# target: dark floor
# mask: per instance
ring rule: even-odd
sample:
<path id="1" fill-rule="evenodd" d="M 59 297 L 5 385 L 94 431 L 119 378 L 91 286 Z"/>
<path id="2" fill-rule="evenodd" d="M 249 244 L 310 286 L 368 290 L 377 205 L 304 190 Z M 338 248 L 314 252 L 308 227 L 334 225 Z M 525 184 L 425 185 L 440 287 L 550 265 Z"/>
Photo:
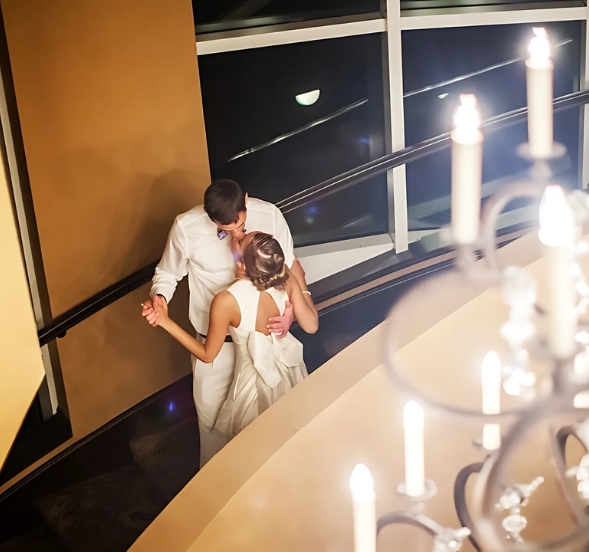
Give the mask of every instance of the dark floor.
<path id="1" fill-rule="evenodd" d="M 187 376 L 118 418 L 88 438 L 73 446 L 29 480 L 0 496 L 0 552 L 33 551 L 124 552 L 165 506 L 198 471 L 199 437 L 196 414 L 192 400 L 192 377 Z"/>
<path id="2" fill-rule="evenodd" d="M 165 506 L 198 471 L 199 443 L 198 427 L 192 397 L 192 383 L 189 375 L 120 417 L 83 442 L 76 444 L 28 482 L 0 496 L 0 552 L 53 552 L 61 550 L 73 552 L 124 552 Z M 292 331 L 304 344 L 307 365 L 310 373 L 384 320 L 393 303 L 416 281 L 420 274 L 381 287 L 322 311 L 320 315 L 320 330 L 314 335 L 307 335 L 296 328 Z"/>

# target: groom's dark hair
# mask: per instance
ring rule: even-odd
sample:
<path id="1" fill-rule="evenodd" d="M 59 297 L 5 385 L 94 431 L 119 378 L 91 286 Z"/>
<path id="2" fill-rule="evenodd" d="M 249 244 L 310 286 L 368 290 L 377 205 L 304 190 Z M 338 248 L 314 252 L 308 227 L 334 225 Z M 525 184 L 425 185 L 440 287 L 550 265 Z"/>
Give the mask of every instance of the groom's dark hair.
<path id="1" fill-rule="evenodd" d="M 204 209 L 210 219 L 217 223 L 224 225 L 232 224 L 238 220 L 238 213 L 246 211 L 245 194 L 238 183 L 234 181 L 225 179 L 213 181 L 204 193 Z"/>

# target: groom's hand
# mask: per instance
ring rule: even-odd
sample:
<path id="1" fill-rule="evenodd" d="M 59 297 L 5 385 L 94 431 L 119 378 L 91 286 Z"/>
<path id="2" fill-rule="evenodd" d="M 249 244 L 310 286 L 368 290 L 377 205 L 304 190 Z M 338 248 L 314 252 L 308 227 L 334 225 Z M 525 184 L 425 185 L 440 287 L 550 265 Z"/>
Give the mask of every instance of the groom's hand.
<path id="1" fill-rule="evenodd" d="M 286 301 L 286 306 L 283 316 L 273 317 L 269 319 L 267 327 L 278 339 L 282 339 L 287 335 L 292 324 L 294 320 L 294 311 L 291 303 Z"/>

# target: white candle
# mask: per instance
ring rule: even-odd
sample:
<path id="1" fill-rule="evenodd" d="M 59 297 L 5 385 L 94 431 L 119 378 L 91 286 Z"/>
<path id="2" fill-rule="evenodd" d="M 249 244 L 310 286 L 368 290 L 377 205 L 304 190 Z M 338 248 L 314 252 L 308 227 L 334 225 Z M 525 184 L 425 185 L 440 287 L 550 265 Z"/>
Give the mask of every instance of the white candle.
<path id="1" fill-rule="evenodd" d="M 491 351 L 485 357 L 483 361 L 481 370 L 482 404 L 482 410 L 484 414 L 496 414 L 500 413 L 501 392 L 501 363 L 497 354 Z M 484 424 L 483 431 L 483 447 L 487 450 L 495 450 L 499 448 L 501 443 L 500 426 L 496 423 Z"/>
<path id="2" fill-rule="evenodd" d="M 405 491 L 408 496 L 417 497 L 424 495 L 425 491 L 424 458 L 424 413 L 422 408 L 416 401 L 410 401 L 405 404 L 403 421 L 404 429 L 405 459 Z"/>
<path id="3" fill-rule="evenodd" d="M 354 528 L 354 552 L 376 552 L 376 527 L 375 504 L 375 494 L 373 488 L 373 478 L 368 468 L 363 464 L 359 464 L 355 466 L 350 478 L 350 488 L 352 492 L 353 504 Z"/>
<path id="4" fill-rule="evenodd" d="M 457 109 L 454 122 L 455 126 L 451 134 L 452 140 L 452 160 L 451 177 L 452 181 L 451 200 L 451 225 L 452 235 L 455 243 L 463 245 L 474 244 L 478 238 L 481 199 L 482 169 L 483 136 L 479 129 L 480 121 L 475 95 L 460 95 L 461 104 Z"/>
<path id="5" fill-rule="evenodd" d="M 552 354 L 559 359 L 565 359 L 571 357 L 575 353 L 576 347 L 575 337 L 577 328 L 576 299 L 575 283 L 571 269 L 573 262 L 574 224 L 572 211 L 569 207 L 562 189 L 558 186 L 548 186 L 545 191 L 540 206 L 540 222 L 539 239 L 545 245 L 547 278 L 547 307 L 549 319 L 549 331 L 548 340 Z"/>
<path id="6" fill-rule="evenodd" d="M 488 423 L 483 425 L 483 448 L 488 451 L 491 451 L 499 449 L 501 445 L 501 432 L 499 424 L 495 423 Z"/>
<path id="7" fill-rule="evenodd" d="M 553 66 L 550 56 L 550 46 L 545 28 L 533 28 L 535 35 L 532 39 L 529 46 L 529 56 L 526 61 L 528 116 L 528 137 L 531 156 L 535 158 L 548 158 L 552 150 L 553 138 Z"/>
<path id="8" fill-rule="evenodd" d="M 589 371 L 589 347 L 586 346 L 584 352 L 577 354 L 574 360 L 574 373 L 576 377 L 576 381 L 584 383 L 588 381 Z M 574 407 L 582 409 L 589 408 L 589 391 L 584 391 L 577 394 L 574 398 Z"/>

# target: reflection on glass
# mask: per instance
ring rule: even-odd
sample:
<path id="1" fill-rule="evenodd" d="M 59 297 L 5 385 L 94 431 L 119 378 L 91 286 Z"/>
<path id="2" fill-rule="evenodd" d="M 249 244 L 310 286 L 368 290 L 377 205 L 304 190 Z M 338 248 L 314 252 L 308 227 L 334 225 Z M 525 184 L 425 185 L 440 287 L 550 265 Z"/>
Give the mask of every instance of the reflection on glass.
<path id="1" fill-rule="evenodd" d="M 408 214 L 410 221 L 410 230 L 435 230 L 450 223 L 450 172 L 451 166 L 450 149 L 437 152 L 407 165 L 408 199 Z M 527 127 L 525 121 L 516 126 L 485 135 L 483 161 L 483 176 L 482 197 L 483 205 L 489 196 L 519 177 L 525 177 L 530 164 L 516 155 L 516 147 L 527 140 Z M 578 188 L 579 170 L 578 136 L 580 117 L 579 108 L 556 113 L 554 121 L 555 140 L 566 145 L 568 154 L 550 163 L 557 182 L 568 188 Z M 522 200 L 508 204 L 507 210 L 514 210 L 510 217 L 507 212 L 502 219 L 502 227 L 523 223 L 537 216 L 537 206 L 533 209 L 525 209 L 529 202 Z"/>
<path id="2" fill-rule="evenodd" d="M 202 33 L 241 28 L 280 24 L 290 22 L 380 12 L 380 0 L 299 0 L 295 2 L 288 0 L 216 0 L 207 2 L 193 0 L 193 12 L 197 33 Z"/>
<path id="3" fill-rule="evenodd" d="M 209 156 L 213 178 L 230 178 L 239 182 L 249 194 L 274 203 L 378 157 L 384 154 L 384 114 L 381 37 L 376 34 L 354 37 L 203 56 L 199 61 Z M 387 231 L 386 177 L 384 177 L 371 183 L 342 191 L 321 201 L 288 215 L 297 244 L 340 239 Z"/>
<path id="4" fill-rule="evenodd" d="M 403 63 L 406 145 L 410 145 L 449 131 L 452 123 L 452 115 L 461 93 L 475 93 L 484 119 L 526 106 L 526 76 L 524 58 L 532 33 L 532 25 L 507 25 L 503 26 L 407 31 L 403 33 Z M 450 222 L 450 150 L 443 150 L 407 165 L 408 208 L 411 230 L 435 229 Z M 516 155 L 517 146 L 527 141 L 527 126 L 526 122 L 485 136 L 483 171 L 483 199 L 518 176 L 524 176 L 529 164 Z M 580 72 L 581 32 L 580 21 L 544 24 L 553 43 L 554 61 L 554 96 L 558 97 L 579 90 Z M 554 139 L 567 147 L 568 156 L 553 162 L 553 168 L 559 183 L 569 187 L 577 187 L 579 178 L 579 144 L 580 116 L 578 108 L 554 114 Z M 516 223 L 529 215 L 523 202 L 515 202 L 507 208 L 518 211 L 503 219 Z"/>
<path id="5" fill-rule="evenodd" d="M 344 238 L 357 237 L 387 232 L 387 190 L 386 175 L 379 175 L 368 180 L 286 213 L 285 217 L 293 233 L 295 245 L 300 246 L 339 240 Z"/>

